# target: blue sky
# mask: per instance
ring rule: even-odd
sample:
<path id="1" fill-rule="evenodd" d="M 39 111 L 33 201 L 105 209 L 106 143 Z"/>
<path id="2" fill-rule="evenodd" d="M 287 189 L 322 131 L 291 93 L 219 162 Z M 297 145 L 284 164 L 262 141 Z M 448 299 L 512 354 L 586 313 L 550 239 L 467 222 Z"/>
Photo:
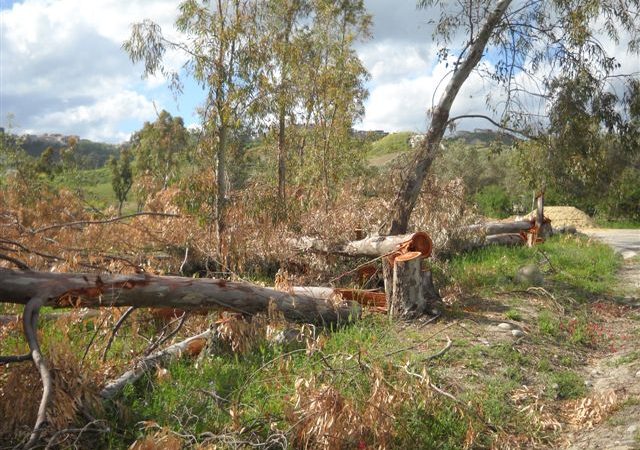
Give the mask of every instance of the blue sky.
<path id="1" fill-rule="evenodd" d="M 142 66 L 132 64 L 120 46 L 129 34 L 132 23 L 148 18 L 160 24 L 167 35 L 175 34 L 172 25 L 176 15 L 178 0 L 0 0 L 0 126 L 8 127 L 7 116 L 12 113 L 14 131 L 21 133 L 53 133 L 74 134 L 89 139 L 116 143 L 124 141 L 146 121 L 154 120 L 156 112 L 165 109 L 184 118 L 188 125 L 197 125 L 196 107 L 204 100 L 204 92 L 194 84 L 186 83 L 184 94 L 176 100 L 162 78 L 141 79 Z M 431 41 L 430 11 L 416 10 L 416 0 L 364 0 L 373 17 L 372 39 L 358 45 L 357 51 L 371 75 L 365 116 L 357 128 L 368 129 L 422 131 L 426 128 L 427 114 L 436 88 L 448 70 L 437 62 L 436 45 Z M 454 104 L 452 114 L 486 113 L 486 95 L 495 88 L 476 75 L 468 80 Z M 488 126 L 485 121 L 468 121 L 461 124 L 462 130 Z M 178 68 L 182 61 L 178 54 L 168 54 L 169 63 Z"/>

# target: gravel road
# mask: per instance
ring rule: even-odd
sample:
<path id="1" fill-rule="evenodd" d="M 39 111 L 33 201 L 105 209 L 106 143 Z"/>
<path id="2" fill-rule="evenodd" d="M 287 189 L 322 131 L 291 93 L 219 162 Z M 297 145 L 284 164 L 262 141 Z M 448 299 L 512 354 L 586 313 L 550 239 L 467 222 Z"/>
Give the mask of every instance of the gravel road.
<path id="1" fill-rule="evenodd" d="M 622 255 L 624 259 L 630 259 L 640 254 L 640 229 L 584 229 L 580 231 L 592 237 L 611 245 L 616 251 Z"/>

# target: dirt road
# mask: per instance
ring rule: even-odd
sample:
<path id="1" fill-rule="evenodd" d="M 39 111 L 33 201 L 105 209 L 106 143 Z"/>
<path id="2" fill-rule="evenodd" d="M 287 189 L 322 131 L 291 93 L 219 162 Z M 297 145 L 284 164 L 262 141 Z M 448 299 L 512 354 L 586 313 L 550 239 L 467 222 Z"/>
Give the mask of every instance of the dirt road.
<path id="1" fill-rule="evenodd" d="M 625 450 L 640 449 L 640 345 L 633 338 L 628 345 L 607 356 L 593 359 L 587 368 L 585 375 L 593 387 L 593 392 L 597 395 L 623 395 L 626 400 L 607 419 L 590 429 L 572 433 L 568 437 L 570 450 Z M 640 305 L 640 230 L 587 229 L 582 231 L 591 237 L 603 241 L 611 246 L 626 259 L 620 273 L 620 287 L 626 298 L 624 302 L 635 311 Z M 640 326 L 637 320 L 620 319 L 615 322 L 620 331 L 636 337 L 640 334 Z"/>
<path id="2" fill-rule="evenodd" d="M 640 229 L 594 229 L 596 228 L 580 230 L 589 236 L 595 238 L 612 246 L 616 251 L 622 255 L 624 259 L 630 259 L 640 254 Z"/>
<path id="3" fill-rule="evenodd" d="M 620 272 L 621 283 L 626 294 L 633 298 L 640 299 L 640 229 L 586 229 L 581 231 L 593 238 L 597 239 L 610 245 L 625 259 L 625 263 Z"/>

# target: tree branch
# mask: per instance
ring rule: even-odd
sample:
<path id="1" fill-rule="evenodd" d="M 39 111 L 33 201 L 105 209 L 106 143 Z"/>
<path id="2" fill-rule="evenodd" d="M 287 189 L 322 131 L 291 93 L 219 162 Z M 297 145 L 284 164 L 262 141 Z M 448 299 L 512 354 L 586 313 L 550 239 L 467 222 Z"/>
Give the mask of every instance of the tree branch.
<path id="1" fill-rule="evenodd" d="M 32 432 L 25 448 L 32 448 L 38 441 L 42 430 L 46 422 L 46 414 L 48 405 L 51 399 L 53 384 L 50 372 L 42 355 L 37 336 L 37 329 L 39 310 L 44 303 L 47 297 L 47 293 L 43 293 L 30 299 L 25 307 L 23 315 L 23 322 L 24 330 L 34 363 L 39 370 L 43 385 L 43 392 L 37 415 L 37 419 Z"/>
<path id="2" fill-rule="evenodd" d="M 103 220 L 85 220 L 52 225 L 36 229 L 31 231 L 32 234 L 35 234 L 54 229 L 62 228 L 79 225 L 104 224 L 111 223 L 134 217 L 143 216 L 172 217 L 177 218 L 181 217 L 180 215 L 171 213 L 147 212 L 140 212 Z"/>
<path id="3" fill-rule="evenodd" d="M 528 139 L 536 140 L 541 138 L 538 136 L 530 135 L 526 132 L 514 129 L 501 124 L 496 121 L 488 116 L 479 114 L 467 114 L 453 117 L 448 120 L 447 125 L 448 125 L 458 120 L 470 118 L 480 118 L 488 121 L 497 127 L 503 130 L 508 131 L 512 133 L 517 134 Z"/>

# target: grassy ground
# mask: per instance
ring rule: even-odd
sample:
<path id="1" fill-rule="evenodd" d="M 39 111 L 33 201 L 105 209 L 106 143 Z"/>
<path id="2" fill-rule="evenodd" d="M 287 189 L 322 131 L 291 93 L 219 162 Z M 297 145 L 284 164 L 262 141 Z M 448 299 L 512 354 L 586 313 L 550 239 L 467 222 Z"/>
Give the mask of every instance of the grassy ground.
<path id="1" fill-rule="evenodd" d="M 86 433 L 85 439 L 97 439 L 94 448 L 128 448 L 136 439 L 139 445 L 161 441 L 166 449 L 184 445 L 211 448 L 249 447 L 258 445 L 321 448 L 432 448 L 445 449 L 503 447 L 519 448 L 554 447 L 562 429 L 572 423 L 580 400 L 589 394 L 583 369 L 589 354 L 609 351 L 611 346 L 626 346 L 626 338 L 609 326 L 625 313 L 638 322 L 638 313 L 620 309 L 615 300 L 615 273 L 621 262 L 608 247 L 572 237 L 555 238 L 533 249 L 492 247 L 455 258 L 438 271 L 448 307 L 441 318 L 407 323 L 391 322 L 384 316 L 370 313 L 354 325 L 331 331 L 305 327 L 297 341 L 277 345 L 267 338 L 266 323 L 229 319 L 222 325 L 220 342 L 196 358 L 185 359 L 156 370 L 128 387 L 116 401 L 91 411 L 115 432 L 100 434 Z M 141 311 L 123 327 L 105 364 L 99 358 L 115 318 L 106 313 L 88 321 L 68 319 L 44 323 L 42 339 L 49 353 L 71 341 L 67 363 L 90 373 L 94 384 L 85 388 L 87 392 L 123 371 L 128 363 L 147 347 L 149 337 L 161 331 L 164 325 Z M 26 350 L 18 325 L 0 328 L 0 354 L 17 354 Z M 535 287 L 514 281 L 519 267 L 535 263 L 544 274 L 543 286 Z M 202 317 L 190 319 L 180 335 L 191 335 L 210 321 Z M 16 365 L 0 371 L 0 379 L 5 393 L 14 386 L 10 376 Z M 277 321 L 269 325 L 279 330 L 283 325 Z"/>
<path id="2" fill-rule="evenodd" d="M 640 221 L 629 219 L 610 220 L 602 219 L 597 219 L 596 222 L 597 226 L 602 228 L 621 229 L 640 229 Z"/>
<path id="3" fill-rule="evenodd" d="M 367 155 L 368 164 L 375 167 L 382 167 L 388 164 L 400 154 L 410 150 L 409 139 L 415 133 L 409 132 L 398 132 L 396 133 L 392 133 L 372 143 L 371 148 Z"/>

